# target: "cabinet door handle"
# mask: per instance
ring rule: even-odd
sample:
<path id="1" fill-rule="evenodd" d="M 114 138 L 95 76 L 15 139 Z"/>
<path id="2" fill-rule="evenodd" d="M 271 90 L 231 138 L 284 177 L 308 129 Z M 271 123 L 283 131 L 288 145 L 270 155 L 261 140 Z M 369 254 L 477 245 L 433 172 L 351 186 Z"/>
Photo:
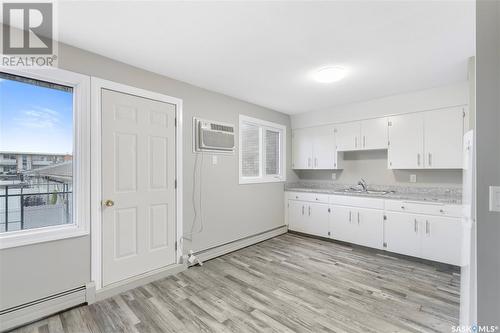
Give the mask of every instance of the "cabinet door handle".
<path id="1" fill-rule="evenodd" d="M 418 233 L 418 223 L 416 218 L 414 221 L 414 229 L 415 233 Z"/>
<path id="2" fill-rule="evenodd" d="M 357 215 L 357 222 L 359 226 L 360 223 L 360 214 L 358 210 Z"/>
<path id="3" fill-rule="evenodd" d="M 304 204 L 302 207 L 302 215 L 304 215 Z"/>
<path id="4" fill-rule="evenodd" d="M 363 136 L 363 147 L 366 147 L 366 138 L 367 137 Z"/>
<path id="5" fill-rule="evenodd" d="M 311 216 L 311 206 L 309 206 L 308 209 L 308 215 Z"/>
<path id="6" fill-rule="evenodd" d="M 353 221 L 352 220 L 352 213 L 350 210 L 349 215 L 349 222 Z"/>
<path id="7" fill-rule="evenodd" d="M 355 148 L 357 148 L 357 137 L 355 137 Z"/>
<path id="8" fill-rule="evenodd" d="M 420 166 L 420 153 L 418 153 L 417 156 L 417 166 Z"/>
<path id="9" fill-rule="evenodd" d="M 428 165 L 431 166 L 432 164 L 432 155 L 430 152 L 428 155 Z"/>
<path id="10" fill-rule="evenodd" d="M 426 219 L 426 234 L 430 236 L 430 225 L 428 221 Z"/>
<path id="11" fill-rule="evenodd" d="M 314 159 L 315 167 L 317 167 L 317 158 Z"/>

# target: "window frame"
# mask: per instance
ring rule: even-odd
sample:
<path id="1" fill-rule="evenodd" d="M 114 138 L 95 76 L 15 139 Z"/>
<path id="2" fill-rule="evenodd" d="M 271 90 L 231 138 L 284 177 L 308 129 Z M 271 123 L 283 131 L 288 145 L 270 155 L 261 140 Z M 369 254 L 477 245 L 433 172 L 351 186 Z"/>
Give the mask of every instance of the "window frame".
<path id="1" fill-rule="evenodd" d="M 33 229 L 19 230 L 0 233 L 0 249 L 22 246 L 88 235 L 90 231 L 90 126 L 90 77 L 85 75 L 56 68 L 14 69 L 10 67 L 0 66 L 0 71 L 10 74 L 72 87 L 73 91 L 73 196 L 73 223 L 69 224 L 49 226 Z"/>
<path id="2" fill-rule="evenodd" d="M 248 184 L 268 183 L 279 182 L 286 182 L 286 126 L 284 125 L 239 114 L 239 127 L 238 131 L 239 141 L 239 185 Z M 241 129 L 243 123 L 248 123 L 259 127 L 259 176 L 255 177 L 247 177 L 243 176 L 242 161 L 242 133 Z M 279 168 L 280 172 L 279 176 L 275 175 L 267 175 L 265 171 L 266 165 L 266 150 L 264 144 L 264 130 L 269 130 L 279 132 Z"/>

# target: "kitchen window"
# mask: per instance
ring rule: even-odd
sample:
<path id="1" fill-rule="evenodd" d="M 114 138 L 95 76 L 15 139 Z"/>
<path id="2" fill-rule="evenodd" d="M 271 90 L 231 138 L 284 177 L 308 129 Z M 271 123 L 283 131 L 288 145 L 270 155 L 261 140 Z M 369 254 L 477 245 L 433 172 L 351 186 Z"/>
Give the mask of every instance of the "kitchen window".
<path id="1" fill-rule="evenodd" d="M 89 138 L 89 77 L 57 69 L 49 69 L 24 71 L 0 68 L 0 153 L 3 157 L 0 161 L 0 249 L 83 235 L 88 233 L 89 200 Z"/>
<path id="2" fill-rule="evenodd" d="M 239 184 L 255 183 L 282 182 L 286 180 L 285 170 L 286 132 L 286 127 L 282 125 L 258 119 L 240 115 L 239 124 Z"/>

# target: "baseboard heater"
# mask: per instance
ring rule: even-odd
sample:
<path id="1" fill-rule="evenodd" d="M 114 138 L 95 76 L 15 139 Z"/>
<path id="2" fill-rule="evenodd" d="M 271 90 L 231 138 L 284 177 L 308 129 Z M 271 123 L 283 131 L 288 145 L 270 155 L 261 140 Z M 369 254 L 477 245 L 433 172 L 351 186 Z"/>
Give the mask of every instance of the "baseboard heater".
<path id="1" fill-rule="evenodd" d="M 204 261 L 212 259 L 217 257 L 246 247 L 280 235 L 286 233 L 288 229 L 286 225 L 276 227 L 262 232 L 218 245 L 202 250 L 198 251 L 194 253 L 200 260 Z"/>
<path id="2" fill-rule="evenodd" d="M 35 321 L 75 306 L 86 303 L 86 298 L 87 290 L 86 286 L 82 286 L 59 293 L 6 309 L 0 311 L 0 333 Z"/>

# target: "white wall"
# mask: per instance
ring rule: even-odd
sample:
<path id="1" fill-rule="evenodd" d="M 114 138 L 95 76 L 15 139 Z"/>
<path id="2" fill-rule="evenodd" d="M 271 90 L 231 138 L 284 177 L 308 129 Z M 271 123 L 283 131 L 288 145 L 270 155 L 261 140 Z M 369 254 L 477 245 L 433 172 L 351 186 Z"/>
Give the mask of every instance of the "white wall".
<path id="1" fill-rule="evenodd" d="M 291 124 L 292 128 L 300 128 L 362 119 L 379 117 L 387 115 L 397 114 L 436 109 L 453 106 L 464 105 L 469 103 L 468 91 L 469 87 L 468 82 L 464 81 L 456 84 L 424 90 L 402 94 L 345 105 L 323 110 L 298 114 L 291 116 Z"/>

